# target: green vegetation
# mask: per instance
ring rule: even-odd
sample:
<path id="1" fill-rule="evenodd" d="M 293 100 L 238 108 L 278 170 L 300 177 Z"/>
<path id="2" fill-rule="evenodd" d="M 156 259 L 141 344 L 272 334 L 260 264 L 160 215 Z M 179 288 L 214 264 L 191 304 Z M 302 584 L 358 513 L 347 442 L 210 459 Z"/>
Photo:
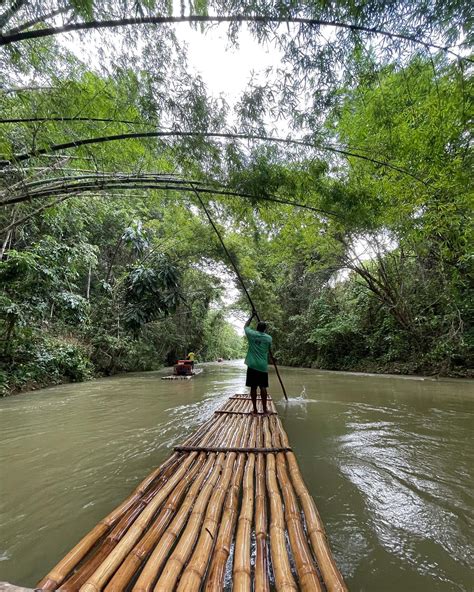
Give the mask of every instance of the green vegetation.
<path id="1" fill-rule="evenodd" d="M 216 13 L 230 17 L 229 41 L 236 44 L 243 14 L 249 31 L 263 44 L 271 39 L 282 60 L 264 77 L 252 79 L 235 106 L 210 94 L 201 78 L 189 70 L 185 49 L 170 26 L 150 23 L 151 17 L 171 17 L 171 7 L 153 2 L 11 2 L 0 15 L 0 86 L 0 386 L 4 393 L 67 380 L 84 380 L 95 375 L 158 368 L 193 350 L 201 360 L 242 356 L 243 342 L 226 319 L 231 312 L 249 310 L 243 293 L 234 307 L 225 306 L 229 264 L 196 199 L 196 192 L 207 203 L 261 313 L 269 322 L 279 363 L 336 369 L 466 376 L 472 366 L 472 163 L 469 128 L 472 117 L 472 34 L 465 2 L 366 2 L 359 8 L 352 2 L 309 2 L 291 4 L 210 2 L 183 6 L 199 19 Z M 76 42 L 95 49 L 96 60 L 79 59 L 57 33 L 62 21 L 84 32 L 73 34 Z M 97 30 L 98 22 L 113 19 L 127 26 Z M 147 18 L 148 23 L 128 26 L 126 18 Z"/>

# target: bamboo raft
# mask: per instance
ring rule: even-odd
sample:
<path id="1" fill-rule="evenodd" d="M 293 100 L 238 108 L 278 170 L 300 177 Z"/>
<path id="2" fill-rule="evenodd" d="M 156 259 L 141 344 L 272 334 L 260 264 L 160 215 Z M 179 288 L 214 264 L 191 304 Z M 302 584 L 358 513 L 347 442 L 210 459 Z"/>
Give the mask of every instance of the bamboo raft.
<path id="1" fill-rule="evenodd" d="M 189 380 L 202 373 L 204 371 L 201 369 L 195 369 L 192 374 L 188 375 L 172 375 L 162 376 L 161 379 L 164 380 Z"/>
<path id="2" fill-rule="evenodd" d="M 244 394 L 232 397 L 206 422 L 180 446 L 176 447 L 171 457 L 145 479 L 124 502 L 96 525 L 37 585 L 42 590 L 53 590 L 90 592 L 107 591 L 161 592 L 175 590 L 186 592 L 202 590 L 209 592 L 231 589 L 238 592 L 301 591 L 342 592 L 347 590 L 330 550 L 322 522 L 312 498 L 307 489 L 272 400 L 268 401 L 269 414 L 256 416 L 251 413 L 251 399 Z"/>

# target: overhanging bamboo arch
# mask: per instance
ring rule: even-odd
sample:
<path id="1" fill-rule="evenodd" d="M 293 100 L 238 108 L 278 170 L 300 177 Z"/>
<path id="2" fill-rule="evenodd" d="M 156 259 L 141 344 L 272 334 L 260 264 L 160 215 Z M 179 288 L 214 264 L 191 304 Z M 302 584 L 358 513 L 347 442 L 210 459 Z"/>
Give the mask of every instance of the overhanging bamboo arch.
<path id="1" fill-rule="evenodd" d="M 327 151 L 347 157 L 354 157 L 398 172 L 411 177 L 425 186 L 429 186 L 429 183 L 417 175 L 403 168 L 388 162 L 353 152 L 344 148 L 340 148 L 325 144 L 316 144 L 303 139 L 282 138 L 257 134 L 243 134 L 220 132 L 203 132 L 166 130 L 168 131 L 134 132 L 89 138 L 84 138 L 60 144 L 55 144 L 20 154 L 14 155 L 11 161 L 7 159 L 0 160 L 0 166 L 6 167 L 14 163 L 24 162 L 36 157 L 44 156 L 50 153 L 82 146 L 131 139 L 144 138 L 175 137 L 206 138 L 250 140 L 266 141 L 300 146 L 317 150 Z"/>
<path id="2" fill-rule="evenodd" d="M 314 29 L 321 26 L 338 28 L 371 35 L 378 35 L 407 42 L 416 45 L 420 45 L 427 49 L 436 49 L 450 54 L 458 60 L 474 61 L 453 51 L 452 47 L 458 46 L 444 46 L 406 34 L 387 31 L 382 29 L 333 20 L 295 17 L 288 16 L 282 17 L 253 15 L 216 15 L 212 16 L 204 15 L 191 15 L 187 16 L 149 16 L 130 18 L 98 20 L 93 20 L 77 23 L 71 23 L 57 27 L 46 27 L 29 31 L 13 32 L 7 32 L 0 36 L 0 46 L 5 46 L 25 40 L 41 38 L 74 31 L 110 28 L 149 24 L 160 25 L 186 23 L 269 23 L 284 24 L 288 23 L 307 26 Z"/>

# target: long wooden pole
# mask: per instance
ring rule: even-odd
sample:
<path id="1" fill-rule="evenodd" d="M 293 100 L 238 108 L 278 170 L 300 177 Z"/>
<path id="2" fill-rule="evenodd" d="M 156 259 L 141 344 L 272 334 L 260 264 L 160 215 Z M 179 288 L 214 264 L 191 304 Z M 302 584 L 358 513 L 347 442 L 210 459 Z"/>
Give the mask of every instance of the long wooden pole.
<path id="1" fill-rule="evenodd" d="M 219 231 L 213 221 L 201 197 L 191 182 L 193 190 L 211 225 L 216 233 L 223 248 L 227 256 L 235 271 L 240 283 L 259 322 L 261 320 L 250 295 L 246 287 L 243 279 L 230 253 L 226 247 Z M 282 380 L 273 354 L 270 349 L 270 357 L 286 400 L 288 400 L 288 398 L 285 387 Z"/>

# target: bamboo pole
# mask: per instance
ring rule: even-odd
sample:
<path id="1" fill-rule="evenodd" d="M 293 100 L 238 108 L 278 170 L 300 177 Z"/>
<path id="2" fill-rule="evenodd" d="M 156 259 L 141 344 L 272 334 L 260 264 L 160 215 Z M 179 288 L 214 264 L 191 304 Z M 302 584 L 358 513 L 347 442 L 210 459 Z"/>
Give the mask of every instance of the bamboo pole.
<path id="1" fill-rule="evenodd" d="M 200 537 L 188 565 L 184 571 L 181 580 L 177 589 L 181 592 L 191 592 L 199 590 L 206 570 L 217 533 L 219 521 L 224 501 L 228 487 L 232 477 L 236 457 L 236 453 L 232 452 L 226 456 L 225 466 L 217 487 L 215 489 L 209 501 L 205 519 L 202 525 Z M 234 437 L 232 436 L 231 444 L 241 443 L 246 434 L 248 427 L 248 418 L 245 422 L 239 421 L 239 427 Z"/>
<path id="2" fill-rule="evenodd" d="M 210 497 L 219 477 L 225 458 L 225 453 L 219 453 L 214 467 L 209 478 L 204 485 L 197 499 L 187 525 L 171 556 L 164 567 L 161 575 L 154 589 L 155 592 L 163 592 L 175 589 L 176 583 L 186 562 L 187 562 L 193 550 L 199 530 L 203 522 L 204 516 Z M 243 430 L 243 424 L 232 417 L 232 420 L 227 422 L 230 428 L 224 435 L 225 438 L 229 438 L 229 443 L 238 442 Z"/>
<path id="3" fill-rule="evenodd" d="M 238 506 L 240 489 L 246 460 L 246 454 L 239 454 L 236 460 L 234 474 L 229 491 L 228 491 L 220 526 L 205 585 L 205 592 L 217 592 L 223 589 L 227 561 L 229 557 L 232 544 L 232 540 L 238 514 Z M 247 433 L 250 423 L 250 419 L 248 416 L 244 423 L 244 430 L 240 442 L 241 444 L 245 443 L 244 435 Z"/>
<path id="4" fill-rule="evenodd" d="M 275 585 L 278 592 L 287 592 L 291 590 L 297 591 L 298 590 L 291 572 L 290 563 L 286 548 L 285 531 L 285 524 L 281 497 L 276 476 L 275 461 L 275 457 L 272 453 L 266 456 L 266 467 L 267 487 L 270 505 L 270 531 L 271 553 L 273 569 L 275 578 Z M 271 445 L 272 439 L 269 427 L 269 418 L 263 417 L 265 446 Z"/>
<path id="5" fill-rule="evenodd" d="M 204 481 L 215 462 L 216 457 L 215 454 L 209 454 L 205 466 L 192 485 L 188 492 L 184 501 L 178 511 L 175 517 L 159 541 L 145 565 L 133 588 L 133 592 L 150 592 L 152 589 L 157 576 L 179 536 L 187 520 Z M 212 438 L 212 434 L 204 437 L 204 443 L 206 443 Z M 228 430 L 232 427 L 228 425 Z"/>
<path id="6" fill-rule="evenodd" d="M 244 474 L 243 485 L 243 495 L 241 509 L 238 521 L 237 532 L 235 541 L 235 545 L 233 569 L 233 591 L 238 592 L 250 592 L 251 588 L 251 537 L 253 513 L 254 495 L 254 479 L 255 457 L 255 453 L 250 453 L 248 456 Z M 252 446 L 255 442 L 256 436 L 256 418 L 251 418 L 251 430 L 248 443 Z"/>
<path id="7" fill-rule="evenodd" d="M 62 583 L 68 575 L 79 563 L 87 554 L 92 548 L 131 507 L 135 504 L 150 485 L 167 467 L 178 459 L 179 454 L 173 454 L 170 458 L 143 480 L 127 499 L 97 524 L 90 532 L 86 534 L 62 560 L 37 584 L 37 587 L 43 590 L 56 590 Z"/>
<path id="8" fill-rule="evenodd" d="M 178 542 L 175 549 L 165 565 L 163 571 L 154 588 L 154 592 L 161 592 L 173 590 L 184 565 L 193 549 L 200 526 L 202 522 L 209 498 L 220 474 L 225 456 L 225 453 L 219 453 L 209 477 L 202 487 L 192 511 L 185 529 Z"/>
<path id="9" fill-rule="evenodd" d="M 154 523 L 143 538 L 135 547 L 127 557 L 105 588 L 105 592 L 112 592 L 125 589 L 134 576 L 139 570 L 142 564 L 150 554 L 155 545 L 162 535 L 171 520 L 176 513 L 184 497 L 187 490 L 199 471 L 202 469 L 205 458 L 205 454 L 201 454 L 198 460 L 177 486 L 168 499 Z"/>
<path id="10" fill-rule="evenodd" d="M 268 564 L 267 557 L 267 518 L 265 478 L 265 456 L 260 452 L 257 456 L 255 471 L 256 473 L 255 519 L 256 552 L 255 565 L 255 590 L 259 592 L 269 592 Z M 258 447 L 263 447 L 263 438 L 262 417 L 259 417 L 257 427 L 257 439 L 256 443 Z"/>
<path id="11" fill-rule="evenodd" d="M 217 592 L 223 589 L 226 565 L 230 552 L 238 511 L 238 503 L 246 456 L 240 453 L 237 457 L 231 486 L 228 492 L 222 516 L 219 530 L 204 590 L 207 592 Z"/>
<path id="12" fill-rule="evenodd" d="M 191 182 L 191 186 L 196 196 L 219 240 L 232 266 L 245 293 L 255 315 L 258 321 L 261 320 L 257 312 L 254 304 L 236 264 L 233 258 L 227 248 L 218 229 L 215 224 L 198 191 Z M 270 348 L 269 355 L 272 363 L 274 367 L 286 401 L 288 398 L 284 384 L 280 375 L 276 361 Z"/>
<path id="13" fill-rule="evenodd" d="M 177 588 L 178 592 L 198 592 L 207 568 L 217 532 L 223 504 L 232 476 L 236 457 L 236 453 L 232 452 L 227 455 L 224 469 L 218 484 L 210 498 L 205 518 L 201 528 L 201 533 L 192 556 L 182 575 L 181 579 Z"/>
<path id="14" fill-rule="evenodd" d="M 152 553 L 148 559 L 140 575 L 132 589 L 135 592 L 149 592 L 153 589 L 154 581 L 180 534 L 185 524 L 192 507 L 205 479 L 215 463 L 215 455 L 210 453 L 204 466 L 191 486 L 183 502 L 171 523 L 161 537 Z"/>
<path id="15" fill-rule="evenodd" d="M 278 479 L 284 500 L 285 508 L 285 518 L 292 551 L 297 571 L 299 582 L 299 586 L 302 592 L 321 592 L 323 591 L 308 543 L 301 519 L 301 514 L 291 482 L 288 475 L 284 453 L 278 453 L 276 462 Z"/>
<path id="16" fill-rule="evenodd" d="M 87 561 L 81 563 L 80 568 L 67 579 L 61 586 L 61 590 L 65 592 L 72 592 L 78 590 L 91 574 L 96 570 L 106 557 L 118 543 L 139 514 L 150 500 L 163 485 L 174 471 L 176 467 L 176 463 L 171 463 L 166 469 L 157 481 L 153 482 L 153 486 L 146 491 L 138 502 L 127 511 L 120 520 L 103 541 L 102 544 L 97 545 L 86 560 Z"/>
<path id="17" fill-rule="evenodd" d="M 313 499 L 307 489 L 303 479 L 295 456 L 293 452 L 288 452 L 285 454 L 288 464 L 290 477 L 295 490 L 302 506 L 305 518 L 308 534 L 325 584 L 328 592 L 347 592 L 347 588 L 340 572 L 336 564 L 328 543 L 324 527 L 320 516 Z M 282 444 L 288 444 L 288 436 L 283 428 L 280 420 L 278 419 L 278 423 Z"/>
<path id="18" fill-rule="evenodd" d="M 114 535 L 115 528 L 106 538 L 103 542 L 87 560 L 60 586 L 61 592 L 76 592 L 99 567 L 105 559 L 117 545 L 120 538 Z M 144 505 L 140 504 L 128 511 L 124 517 L 129 526 L 136 517 L 143 509 Z"/>
<path id="19" fill-rule="evenodd" d="M 143 533 L 156 512 L 195 460 L 198 453 L 191 453 L 183 462 L 174 474 L 143 511 L 124 537 L 98 568 L 80 589 L 81 592 L 96 592 L 104 586 Z"/>

